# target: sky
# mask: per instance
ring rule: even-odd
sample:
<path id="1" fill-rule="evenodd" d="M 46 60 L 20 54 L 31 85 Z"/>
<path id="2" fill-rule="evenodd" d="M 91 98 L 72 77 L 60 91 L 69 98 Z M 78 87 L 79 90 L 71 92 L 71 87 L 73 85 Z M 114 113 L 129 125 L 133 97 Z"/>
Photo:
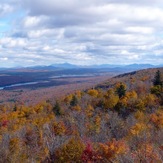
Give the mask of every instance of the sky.
<path id="1" fill-rule="evenodd" d="M 156 65 L 163 64 L 163 0 L 79 0 L 1 0 L 0 5 L 0 67 L 7 67 L 47 65 L 66 62 L 79 65 L 110 64 L 120 65 L 121 64 L 134 64 L 132 63 L 145 64 L 147 63 Z"/>

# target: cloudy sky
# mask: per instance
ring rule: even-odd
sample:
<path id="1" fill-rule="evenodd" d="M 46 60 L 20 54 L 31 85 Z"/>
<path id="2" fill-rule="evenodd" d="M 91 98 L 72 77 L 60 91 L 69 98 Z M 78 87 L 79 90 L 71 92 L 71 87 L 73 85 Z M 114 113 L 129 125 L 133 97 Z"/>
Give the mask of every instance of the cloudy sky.
<path id="1" fill-rule="evenodd" d="M 26 66 L 43 65 L 48 65 L 56 63 L 61 63 L 68 62 L 74 64 L 86 65 L 97 64 L 125 64 L 140 63 L 163 64 L 163 0 L 82 0 L 1 0 L 0 5 L 0 67 Z"/>

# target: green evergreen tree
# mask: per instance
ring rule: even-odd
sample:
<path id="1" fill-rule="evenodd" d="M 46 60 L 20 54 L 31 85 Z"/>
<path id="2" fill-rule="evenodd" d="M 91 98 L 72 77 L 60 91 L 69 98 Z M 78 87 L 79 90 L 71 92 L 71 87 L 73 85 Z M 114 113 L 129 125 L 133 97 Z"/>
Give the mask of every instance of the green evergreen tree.
<path id="1" fill-rule="evenodd" d="M 119 98 L 120 98 L 124 96 L 125 96 L 126 92 L 126 88 L 124 84 L 121 83 L 119 87 L 117 87 L 116 92 L 118 94 Z"/>
<path id="2" fill-rule="evenodd" d="M 17 106 L 15 105 L 13 109 L 14 112 L 18 111 L 17 110 Z"/>
<path id="3" fill-rule="evenodd" d="M 76 106 L 78 104 L 78 100 L 76 96 L 74 95 L 70 103 L 71 106 Z"/>
<path id="4" fill-rule="evenodd" d="M 163 84 L 163 82 L 161 80 L 161 72 L 158 70 L 155 75 L 153 82 L 154 87 L 155 86 L 160 86 L 158 85 L 162 86 Z"/>
<path id="5" fill-rule="evenodd" d="M 61 114 L 61 109 L 60 105 L 58 101 L 56 101 L 54 108 L 53 106 L 53 111 L 56 116 L 62 115 Z"/>

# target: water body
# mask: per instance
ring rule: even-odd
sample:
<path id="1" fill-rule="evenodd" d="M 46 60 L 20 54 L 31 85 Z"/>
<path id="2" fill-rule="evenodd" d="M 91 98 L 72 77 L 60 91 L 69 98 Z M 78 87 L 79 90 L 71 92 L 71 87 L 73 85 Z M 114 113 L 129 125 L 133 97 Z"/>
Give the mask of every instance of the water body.
<path id="1" fill-rule="evenodd" d="M 51 82 L 49 81 L 39 81 L 35 82 L 30 82 L 20 83 L 8 85 L 1 87 L 0 86 L 0 90 L 4 90 L 8 88 L 12 88 L 20 86 L 35 85 L 35 84 L 46 83 Z M 78 77 L 88 77 L 99 76 L 96 74 L 84 74 L 78 75 L 72 74 L 66 75 L 62 74 L 64 75 L 54 76 L 49 77 L 49 79 L 56 79 L 63 78 Z"/>
<path id="2" fill-rule="evenodd" d="M 100 74 L 87 74 L 77 75 L 72 74 L 68 75 L 64 75 L 54 76 L 48 77 L 52 79 L 57 78 L 63 78 L 76 77 L 89 77 L 98 76 Z"/>
<path id="3" fill-rule="evenodd" d="M 40 82 L 33 82 L 19 83 L 6 86 L 0 87 L 0 90 L 4 90 L 6 88 L 10 88 L 20 86 L 32 85 L 40 83 L 50 82 L 48 81 L 44 81 Z"/>

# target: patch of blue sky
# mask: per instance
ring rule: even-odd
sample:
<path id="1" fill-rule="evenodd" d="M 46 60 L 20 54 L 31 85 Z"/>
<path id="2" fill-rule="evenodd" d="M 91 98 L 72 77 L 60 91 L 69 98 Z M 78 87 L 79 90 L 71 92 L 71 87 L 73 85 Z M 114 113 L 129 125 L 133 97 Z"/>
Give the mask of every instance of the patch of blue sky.
<path id="1" fill-rule="evenodd" d="M 7 37 L 15 27 L 14 22 L 16 22 L 16 20 L 22 19 L 26 14 L 27 13 L 22 10 L 19 10 L 14 12 L 9 14 L 8 14 L 3 17 L 1 17 L 0 22 L 0 38 L 5 37 Z"/>

